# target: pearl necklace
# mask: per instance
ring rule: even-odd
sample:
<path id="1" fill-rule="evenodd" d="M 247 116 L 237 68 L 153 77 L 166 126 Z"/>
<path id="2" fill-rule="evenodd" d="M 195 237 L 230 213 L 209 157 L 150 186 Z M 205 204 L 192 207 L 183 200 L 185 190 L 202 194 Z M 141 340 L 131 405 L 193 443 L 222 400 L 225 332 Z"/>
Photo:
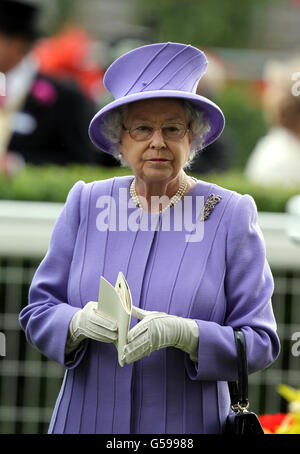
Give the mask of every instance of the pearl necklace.
<path id="1" fill-rule="evenodd" d="M 186 191 L 188 184 L 188 179 L 186 174 L 184 174 L 184 177 L 176 193 L 171 198 L 168 204 L 161 210 L 160 211 L 162 212 L 170 208 L 180 201 Z M 133 201 L 137 207 L 142 208 L 142 206 L 140 202 L 139 197 L 136 192 L 136 179 L 134 178 L 130 186 L 130 195 Z"/>

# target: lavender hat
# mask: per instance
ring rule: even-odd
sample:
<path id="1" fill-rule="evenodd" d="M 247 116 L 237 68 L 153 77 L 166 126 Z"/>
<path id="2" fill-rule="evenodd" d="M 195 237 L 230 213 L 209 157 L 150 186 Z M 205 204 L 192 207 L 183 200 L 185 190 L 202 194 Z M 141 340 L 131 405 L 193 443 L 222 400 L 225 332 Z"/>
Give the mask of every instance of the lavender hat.
<path id="1" fill-rule="evenodd" d="M 95 115 L 90 124 L 89 131 L 90 138 L 95 145 L 103 151 L 108 153 L 111 145 L 101 132 L 101 125 L 105 117 L 114 109 L 128 103 L 153 98 L 178 98 L 189 101 L 196 109 L 204 113 L 210 123 L 211 128 L 205 138 L 203 148 L 215 141 L 223 131 L 225 122 L 223 113 L 217 105 L 205 97 L 196 94 L 197 86 L 200 78 L 204 75 L 207 65 L 207 60 L 205 54 L 193 46 L 170 42 L 147 45 L 140 47 L 129 52 L 118 58 L 107 70 L 104 77 L 104 85 L 111 92 L 115 99 L 104 107 Z"/>

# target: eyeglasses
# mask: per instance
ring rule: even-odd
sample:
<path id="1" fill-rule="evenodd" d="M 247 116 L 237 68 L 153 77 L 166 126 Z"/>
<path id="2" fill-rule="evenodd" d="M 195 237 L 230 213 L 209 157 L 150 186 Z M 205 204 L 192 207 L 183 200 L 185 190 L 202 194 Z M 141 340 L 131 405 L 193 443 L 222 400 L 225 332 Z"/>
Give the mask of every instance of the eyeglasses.
<path id="1" fill-rule="evenodd" d="M 149 124 L 139 124 L 132 127 L 128 129 L 123 125 L 123 129 L 129 133 L 132 139 L 138 141 L 142 141 L 149 140 L 153 135 L 155 130 L 161 130 L 162 135 L 165 140 L 174 140 L 174 141 L 182 139 L 185 135 L 189 129 L 182 124 L 172 123 L 173 124 L 169 124 L 156 128 Z"/>

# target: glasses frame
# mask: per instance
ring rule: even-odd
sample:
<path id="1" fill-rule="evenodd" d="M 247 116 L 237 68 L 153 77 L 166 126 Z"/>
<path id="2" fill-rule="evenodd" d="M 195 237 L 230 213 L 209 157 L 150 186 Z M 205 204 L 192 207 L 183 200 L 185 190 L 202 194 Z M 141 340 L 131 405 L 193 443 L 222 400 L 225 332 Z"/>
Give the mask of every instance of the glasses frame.
<path id="1" fill-rule="evenodd" d="M 190 131 L 190 128 L 188 127 L 185 128 L 184 133 L 179 137 L 173 138 L 175 139 L 166 138 L 163 133 L 162 127 L 159 127 L 153 128 L 152 134 L 147 138 L 145 139 L 137 139 L 131 135 L 133 134 L 131 133 L 133 128 L 126 128 L 123 123 L 122 127 L 123 129 L 123 130 L 129 133 L 130 137 L 134 140 L 138 142 L 143 142 L 149 140 L 153 137 L 153 135 L 156 130 L 160 130 L 161 132 L 161 134 L 164 139 L 164 140 L 175 141 L 183 139 L 185 137 L 186 133 Z"/>

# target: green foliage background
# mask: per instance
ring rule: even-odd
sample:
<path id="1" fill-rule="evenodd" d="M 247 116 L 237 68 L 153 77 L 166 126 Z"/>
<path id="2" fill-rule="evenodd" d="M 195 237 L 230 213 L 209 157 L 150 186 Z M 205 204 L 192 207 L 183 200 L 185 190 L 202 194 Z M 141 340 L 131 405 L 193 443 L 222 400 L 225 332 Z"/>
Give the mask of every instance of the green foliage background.
<path id="1" fill-rule="evenodd" d="M 266 134 L 269 126 L 266 122 L 258 98 L 258 88 L 254 85 L 252 88 L 249 83 L 234 82 L 221 91 L 218 95 L 216 101 L 221 108 L 224 114 L 226 123 L 225 130 L 229 129 L 235 145 L 235 150 L 232 161 L 232 168 L 241 172 L 245 169 L 246 163 L 258 140 Z"/>
<path id="2" fill-rule="evenodd" d="M 251 47 L 251 35 L 252 15 L 253 7 L 257 5 L 268 4 L 272 0 L 249 0 L 245 1 L 235 0 L 148 0 L 146 2 L 142 2 L 138 0 L 136 4 L 137 20 L 144 25 L 147 26 L 153 30 L 153 40 L 160 42 L 170 41 L 181 42 L 202 46 L 227 47 L 244 48 Z"/>
<path id="3" fill-rule="evenodd" d="M 113 169 L 97 167 L 81 166 L 58 167 L 54 166 L 47 166 L 37 167 L 27 166 L 25 170 L 9 180 L 0 176 L 0 199 L 9 200 L 17 200 L 55 202 L 64 203 L 68 193 L 71 188 L 79 179 L 88 182 L 110 178 L 115 176 L 129 175 L 133 173 L 127 168 L 117 168 Z M 188 173 L 195 176 L 200 179 L 210 181 L 228 189 L 236 191 L 242 194 L 248 194 L 252 195 L 257 205 L 259 211 L 280 212 L 284 212 L 286 208 L 286 204 L 289 198 L 300 193 L 300 187 L 291 189 L 277 186 L 273 187 L 263 187 L 258 185 L 254 185 L 245 180 L 242 174 L 236 170 L 222 174 L 199 175 Z"/>

